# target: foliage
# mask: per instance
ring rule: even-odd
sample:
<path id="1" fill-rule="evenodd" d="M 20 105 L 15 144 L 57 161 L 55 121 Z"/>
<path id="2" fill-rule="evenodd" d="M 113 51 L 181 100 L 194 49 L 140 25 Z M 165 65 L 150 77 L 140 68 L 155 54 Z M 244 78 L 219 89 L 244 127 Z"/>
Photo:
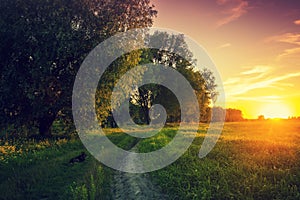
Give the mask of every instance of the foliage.
<path id="1" fill-rule="evenodd" d="M 77 186 L 74 182 L 74 186 L 70 186 L 70 194 L 72 195 L 71 198 L 71 199 L 78 200 L 88 200 L 88 194 L 87 189 L 84 183 L 82 186 Z"/>
<path id="2" fill-rule="evenodd" d="M 111 98 L 112 92 L 118 80 L 129 70 L 136 66 L 140 62 L 141 58 L 140 59 L 141 52 L 140 50 L 136 50 L 122 56 L 116 59 L 106 70 L 102 76 L 100 80 L 95 94 L 96 110 L 97 117 L 100 122 L 100 126 L 106 123 L 113 123 L 111 111 L 116 108 L 111 106 Z M 116 100 L 121 101 L 127 93 L 131 91 L 133 86 L 141 75 L 143 71 L 136 73 L 131 79 L 127 79 L 126 81 L 129 87 L 127 88 L 123 87 L 123 93 L 119 93 L 119 98 Z M 114 102 L 119 105 L 124 102 Z M 109 126 L 114 128 L 114 125 Z"/>
<path id="3" fill-rule="evenodd" d="M 230 108 L 226 109 L 219 107 L 213 107 L 212 110 L 212 120 L 213 122 L 217 122 L 225 120 L 227 122 L 235 122 L 242 121 L 244 120 L 243 115 L 241 110 L 235 109 Z"/>
<path id="4" fill-rule="evenodd" d="M 258 118 L 258 120 L 265 120 L 265 119 L 264 115 L 259 115 Z"/>
<path id="5" fill-rule="evenodd" d="M 69 0 L 64 1 L 58 0 L 45 1 L 41 0 L 2 0 L 0 6 L 0 36 L 1 40 L 0 49 L 1 72 L 0 87 L 0 108 L 2 125 L 8 124 L 14 124 L 18 126 L 24 125 L 28 127 L 38 127 L 41 135 L 50 135 L 50 128 L 58 113 L 70 109 L 73 84 L 77 70 L 85 57 L 94 46 L 117 32 L 124 31 L 132 28 L 147 27 L 151 25 L 156 12 L 150 4 L 150 0 L 127 0 L 123 1 Z"/>
<path id="6" fill-rule="evenodd" d="M 75 140 L 59 139 L 55 140 L 51 139 L 46 139 L 39 141 L 32 139 L 20 139 L 0 140 L 0 175 L 1 179 L 0 186 L 1 198 L 6 199 L 43 199 L 41 198 L 54 199 L 109 199 L 110 191 L 109 185 L 111 177 L 112 171 L 101 165 L 89 153 L 87 158 L 84 162 L 73 165 L 68 164 L 69 160 L 83 151 L 86 151 L 79 140 Z M 113 138 L 116 144 L 125 149 L 127 144 L 119 144 L 127 135 L 115 134 L 108 132 Z M 10 149 L 9 152 L 5 150 Z"/>
<path id="7" fill-rule="evenodd" d="M 226 109 L 226 114 L 225 121 L 230 122 L 238 121 L 242 121 L 244 120 L 242 115 L 242 111 L 237 109 L 233 109 L 229 108 L 230 109 Z"/>
<path id="8" fill-rule="evenodd" d="M 156 32 L 152 35 L 149 35 L 147 39 L 152 44 L 159 44 L 160 49 L 144 49 L 142 55 L 141 64 L 145 64 L 150 63 L 159 64 L 176 69 L 180 73 L 188 80 L 195 92 L 198 99 L 201 114 L 199 119 L 203 122 L 207 122 L 210 121 L 210 111 L 209 107 L 211 100 L 215 100 L 217 96 L 215 78 L 211 71 L 205 68 L 202 70 L 196 68 L 194 64 L 197 62 L 193 57 L 192 53 L 188 47 L 182 34 L 178 35 L 169 34 L 165 32 Z M 139 117 L 142 117 L 142 121 L 147 124 L 150 124 L 149 111 L 150 107 L 154 104 L 162 104 L 167 112 L 167 122 L 176 122 L 180 121 L 180 108 L 179 103 L 175 95 L 167 88 L 163 86 L 164 77 L 155 77 L 161 81 L 163 85 L 149 84 L 137 89 L 135 93 L 131 95 L 131 103 L 138 106 L 140 109 Z M 178 83 L 174 77 L 174 87 L 178 87 L 181 83 Z M 188 99 L 189 97 L 182 90 L 183 95 Z M 193 121 L 193 118 L 188 120 Z"/>

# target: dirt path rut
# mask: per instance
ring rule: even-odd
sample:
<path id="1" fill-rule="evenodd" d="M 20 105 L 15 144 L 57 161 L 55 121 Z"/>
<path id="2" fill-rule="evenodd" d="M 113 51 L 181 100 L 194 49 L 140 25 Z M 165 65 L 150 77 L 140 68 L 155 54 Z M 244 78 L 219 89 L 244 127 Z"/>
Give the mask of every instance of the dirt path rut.
<path id="1" fill-rule="evenodd" d="M 163 194 L 161 190 L 158 186 L 153 184 L 151 181 L 148 173 L 139 174 L 120 172 L 122 171 L 116 171 L 114 175 L 114 178 L 112 186 L 112 191 L 113 199 L 120 200 L 126 199 L 127 200 L 142 200 L 155 199 L 162 200 L 167 199 L 166 195 Z M 135 168 L 135 164 L 134 159 L 136 158 L 124 158 L 124 165 L 126 165 L 126 167 L 134 169 Z M 136 144 L 131 150 L 131 151 L 136 152 Z"/>

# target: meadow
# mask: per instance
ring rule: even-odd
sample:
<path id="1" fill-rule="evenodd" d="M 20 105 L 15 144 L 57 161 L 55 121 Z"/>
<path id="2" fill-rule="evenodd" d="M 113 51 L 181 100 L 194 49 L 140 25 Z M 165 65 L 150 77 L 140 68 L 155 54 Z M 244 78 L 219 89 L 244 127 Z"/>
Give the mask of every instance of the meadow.
<path id="1" fill-rule="evenodd" d="M 151 175 L 155 181 L 157 181 L 164 191 L 168 193 L 171 199 L 300 199 L 300 149 L 299 140 L 300 124 L 296 121 L 274 121 L 270 120 L 261 122 L 257 121 L 253 122 L 238 122 L 226 123 L 222 135 L 214 149 L 203 160 L 197 157 L 201 143 L 203 141 L 206 125 L 202 125 L 197 137 L 187 152 L 173 164 L 159 171 L 152 172 Z M 149 140 L 143 142 L 151 144 L 153 149 L 155 149 L 155 143 Z M 167 142 L 169 137 L 166 133 L 158 137 L 164 137 Z M 145 144 L 139 147 L 143 152 Z"/>
<path id="2" fill-rule="evenodd" d="M 213 150 L 204 159 L 199 159 L 198 153 L 207 128 L 207 124 L 201 124 L 196 138 L 186 153 L 174 163 L 163 169 L 146 174 L 151 180 L 163 193 L 167 194 L 168 199 L 300 199 L 300 126 L 299 121 L 285 120 L 268 120 L 264 121 L 253 121 L 225 123 L 222 134 Z M 89 155 L 78 138 L 49 140 L 20 139 L 0 140 L 0 174 L 1 178 L 0 187 L 1 199 L 113 199 L 112 188 L 113 175 L 117 172 L 104 166 Z M 160 148 L 168 143 L 176 133 L 176 126 L 168 126 L 155 136 L 147 139 L 138 140 L 122 133 L 117 129 L 106 129 L 107 135 L 115 144 L 125 149 L 129 149 L 135 145 L 139 152 L 149 152 Z M 68 164 L 69 159 L 83 151 L 88 154 L 86 161 L 72 165 Z"/>

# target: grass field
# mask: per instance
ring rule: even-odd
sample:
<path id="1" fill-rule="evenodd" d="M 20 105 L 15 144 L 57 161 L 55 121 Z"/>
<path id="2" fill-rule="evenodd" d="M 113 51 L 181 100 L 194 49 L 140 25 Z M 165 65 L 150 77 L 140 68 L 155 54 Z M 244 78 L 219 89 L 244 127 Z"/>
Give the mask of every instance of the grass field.
<path id="1" fill-rule="evenodd" d="M 204 138 L 207 125 L 201 124 L 197 136 L 188 151 L 179 159 L 168 167 L 148 174 L 153 182 L 160 186 L 164 193 L 168 193 L 169 199 L 300 199 L 300 121 L 271 121 L 261 121 L 226 123 L 222 134 L 214 149 L 205 158 L 201 159 L 197 156 L 202 142 Z M 78 139 L 58 139 L 37 141 L 31 140 L 1 140 L 0 153 L 0 175 L 1 179 L 0 186 L 1 199 L 111 199 L 110 191 L 112 175 L 115 171 L 103 166 L 90 155 L 85 162 L 72 165 L 68 164 L 68 160 L 86 150 Z M 176 127 L 167 127 L 154 137 L 138 141 L 134 138 L 121 133 L 116 129 L 108 129 L 107 134 L 114 143 L 125 149 L 129 149 L 138 142 L 137 149 L 141 152 L 149 152 L 160 148 L 168 143 L 176 133 Z"/>
<path id="2" fill-rule="evenodd" d="M 222 135 L 214 149 L 203 160 L 197 157 L 204 135 L 205 125 L 203 125 L 197 137 L 187 152 L 181 158 L 171 165 L 161 170 L 150 173 L 154 180 L 160 184 L 164 191 L 168 193 L 171 199 L 300 199 L 300 133 L 300 125 L 298 121 L 275 121 L 226 123 Z M 151 148 L 155 150 L 155 143 L 151 138 L 142 142 L 140 147 L 141 151 L 145 151 L 145 147 L 150 144 Z M 171 135 L 163 134 L 158 136 L 167 142 Z M 162 146 L 159 142 L 157 146 Z"/>

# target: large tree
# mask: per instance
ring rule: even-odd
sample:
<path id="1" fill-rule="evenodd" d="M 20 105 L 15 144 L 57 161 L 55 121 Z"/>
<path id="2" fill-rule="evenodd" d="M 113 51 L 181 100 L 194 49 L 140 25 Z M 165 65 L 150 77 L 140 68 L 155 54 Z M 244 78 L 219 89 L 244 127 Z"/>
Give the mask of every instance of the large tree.
<path id="1" fill-rule="evenodd" d="M 166 32 L 155 32 L 154 34 L 148 36 L 149 41 L 152 45 L 156 43 L 162 48 L 158 49 L 147 49 L 143 51 L 142 58 L 140 64 L 151 63 L 164 65 L 175 69 L 183 75 L 189 82 L 193 88 L 197 96 L 200 110 L 200 119 L 202 122 L 206 122 L 210 121 L 211 115 L 211 111 L 209 107 L 211 101 L 214 101 L 217 95 L 216 88 L 215 78 L 212 72 L 206 68 L 202 69 L 198 69 L 195 67 L 196 61 L 193 54 L 190 50 L 182 34 L 177 35 L 169 34 Z M 149 112 L 150 107 L 154 104 L 162 104 L 165 108 L 167 112 L 167 120 L 170 122 L 176 122 L 180 121 L 180 112 L 181 112 L 179 103 L 175 95 L 168 89 L 162 85 L 148 84 L 137 89 L 135 93 L 132 96 L 132 103 L 140 108 L 139 116 L 144 123 L 148 124 L 150 123 Z M 180 84 L 174 77 L 174 87 L 176 87 Z M 163 84 L 164 78 L 160 77 Z M 190 110 L 191 114 L 195 111 L 194 110 Z M 180 52 L 180 55 L 173 52 Z M 193 118 L 188 120 L 193 121 Z M 137 109 L 133 106 L 136 111 Z"/>
<path id="2" fill-rule="evenodd" d="M 2 0 L 0 6 L 0 68 L 1 72 L 0 87 L 0 114 L 2 125 L 13 124 L 38 127 L 40 134 L 47 136 L 51 134 L 50 128 L 58 113 L 71 108 L 71 101 L 72 89 L 76 73 L 86 55 L 99 43 L 117 32 L 124 31 L 132 28 L 147 27 L 151 26 L 156 12 L 150 4 L 150 0 L 125 0 L 121 1 L 115 0 L 32 0 Z"/>

